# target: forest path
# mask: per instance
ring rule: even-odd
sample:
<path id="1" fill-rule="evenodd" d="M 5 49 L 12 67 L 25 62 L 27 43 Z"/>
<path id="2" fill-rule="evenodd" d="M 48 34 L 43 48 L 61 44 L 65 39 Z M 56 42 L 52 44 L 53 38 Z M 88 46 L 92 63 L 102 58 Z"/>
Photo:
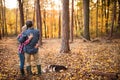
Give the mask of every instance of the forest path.
<path id="1" fill-rule="evenodd" d="M 48 65 L 51 64 L 56 64 L 63 65 L 68 67 L 68 70 L 64 72 L 58 73 L 55 72 L 51 73 L 43 73 L 41 77 L 34 75 L 36 76 L 31 77 L 31 80 L 40 80 L 38 79 L 45 80 L 71 80 L 90 79 L 95 80 L 99 79 L 100 80 L 104 79 L 104 80 L 108 78 L 106 77 L 105 77 L 89 74 L 89 75 L 84 72 L 90 72 L 93 70 L 97 70 L 103 72 L 112 72 L 116 73 L 119 72 L 120 60 L 120 39 L 116 39 L 112 40 L 109 42 L 102 40 L 95 42 L 84 42 L 80 39 L 75 39 L 73 43 L 70 43 L 70 47 L 71 51 L 69 54 L 63 54 L 59 53 L 59 52 L 61 45 L 61 40 L 59 39 L 43 39 L 43 44 L 42 48 L 39 49 L 39 58 L 41 62 L 42 68 L 42 69 Z M 19 70 L 19 59 L 17 54 L 18 52 L 17 46 L 18 48 L 18 43 L 15 37 L 11 37 L 13 38 L 7 38 L 0 41 L 0 80 L 3 79 L 16 79 L 18 78 L 20 73 Z M 33 63 L 33 70 L 32 68 L 33 73 L 36 73 L 36 69 Z"/>

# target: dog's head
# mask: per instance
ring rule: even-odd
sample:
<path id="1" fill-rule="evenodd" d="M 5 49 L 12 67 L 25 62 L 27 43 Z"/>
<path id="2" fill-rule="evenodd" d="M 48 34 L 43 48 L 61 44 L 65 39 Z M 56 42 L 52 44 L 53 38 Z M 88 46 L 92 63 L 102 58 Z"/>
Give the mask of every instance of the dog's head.
<path id="1" fill-rule="evenodd" d="M 43 71 L 44 73 L 49 72 L 53 72 L 53 67 L 51 65 L 47 65 L 49 66 L 44 67 Z"/>

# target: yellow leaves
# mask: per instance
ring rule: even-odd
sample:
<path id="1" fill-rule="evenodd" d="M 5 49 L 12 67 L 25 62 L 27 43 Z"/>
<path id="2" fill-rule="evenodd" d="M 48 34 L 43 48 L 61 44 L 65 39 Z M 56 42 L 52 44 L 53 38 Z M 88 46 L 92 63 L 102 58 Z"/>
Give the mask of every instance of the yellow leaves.
<path id="1" fill-rule="evenodd" d="M 51 64 L 55 64 L 67 66 L 68 69 L 69 70 L 58 73 L 54 72 L 47 73 L 43 73 L 41 76 L 43 79 L 44 80 L 107 80 L 107 78 L 104 78 L 100 76 L 94 74 L 90 74 L 89 72 L 93 71 L 91 70 L 96 70 L 104 72 L 117 72 L 119 67 L 118 68 L 118 63 L 117 65 L 119 58 L 119 53 L 118 55 L 119 48 L 118 48 L 120 45 L 112 43 L 111 44 L 105 43 L 104 44 L 100 42 L 101 43 L 81 43 L 83 42 L 79 39 L 76 39 L 74 43 L 70 44 L 71 48 L 71 53 L 67 54 L 63 54 L 59 53 L 60 45 L 60 40 L 58 39 L 50 39 L 48 40 L 44 40 L 43 48 L 40 48 L 39 53 L 39 58 L 41 62 L 42 69 L 48 65 Z M 4 79 L 8 77 L 13 78 L 17 76 L 19 76 L 20 72 L 19 71 L 19 65 L 15 65 L 19 63 L 18 58 L 17 51 L 14 51 L 18 49 L 17 48 L 15 44 L 15 40 L 13 39 L 8 39 L 4 44 L 3 46 L 7 45 L 5 46 L 7 47 L 0 48 L 2 53 L 4 51 L 4 54 L 0 54 L 0 78 Z M 35 66 L 33 62 L 32 65 L 32 69 L 33 73 L 37 73 L 36 64 Z M 38 76 L 34 75 L 31 79 L 35 80 L 39 80 L 41 79 L 40 76 Z M 4 50 L 1 50 L 1 49 L 5 48 L 5 52 Z M 10 54 L 12 55 L 7 55 Z M 87 71 L 88 73 L 86 73 Z M 1 73 L 2 72 L 4 73 Z"/>

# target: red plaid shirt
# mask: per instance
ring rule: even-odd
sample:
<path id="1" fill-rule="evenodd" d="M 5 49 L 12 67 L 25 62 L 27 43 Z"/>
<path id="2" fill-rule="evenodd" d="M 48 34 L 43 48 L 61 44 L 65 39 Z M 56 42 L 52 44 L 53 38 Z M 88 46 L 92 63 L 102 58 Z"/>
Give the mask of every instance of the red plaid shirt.
<path id="1" fill-rule="evenodd" d="M 24 53 L 23 50 L 24 46 L 28 44 L 30 41 L 28 38 L 24 43 L 20 43 L 18 49 L 19 53 Z M 17 36 L 19 37 L 17 38 L 19 38 L 23 35 L 21 34 Z"/>

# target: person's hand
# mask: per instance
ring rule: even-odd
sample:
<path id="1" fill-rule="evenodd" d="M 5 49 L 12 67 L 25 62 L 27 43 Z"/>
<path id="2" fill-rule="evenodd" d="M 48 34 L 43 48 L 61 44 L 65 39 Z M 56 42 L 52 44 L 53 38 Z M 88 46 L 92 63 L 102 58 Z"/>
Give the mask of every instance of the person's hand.
<path id="1" fill-rule="evenodd" d="M 35 46 L 35 48 L 38 48 L 39 46 L 38 42 Z"/>
<path id="2" fill-rule="evenodd" d="M 17 38 L 19 38 L 21 35 L 22 34 L 18 34 Z"/>
<path id="3" fill-rule="evenodd" d="M 29 34 L 28 39 L 32 40 L 31 39 L 33 38 L 33 34 L 31 32 L 30 35 Z"/>

